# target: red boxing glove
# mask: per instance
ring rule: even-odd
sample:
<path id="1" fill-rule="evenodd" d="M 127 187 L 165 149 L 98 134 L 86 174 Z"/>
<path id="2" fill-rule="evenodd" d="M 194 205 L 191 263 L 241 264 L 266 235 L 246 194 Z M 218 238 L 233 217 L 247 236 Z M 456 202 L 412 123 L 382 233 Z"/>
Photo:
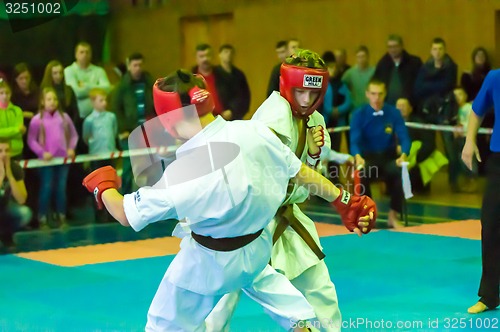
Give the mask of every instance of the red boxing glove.
<path id="1" fill-rule="evenodd" d="M 86 187 L 88 191 L 94 194 L 97 205 L 99 210 L 103 209 L 104 205 L 102 201 L 102 194 L 105 190 L 110 189 L 118 189 L 121 185 L 121 180 L 118 176 L 115 169 L 110 166 L 106 166 L 97 169 L 88 175 L 83 179 L 82 185 Z"/>
<path id="2" fill-rule="evenodd" d="M 372 199 L 367 196 L 362 196 L 352 195 L 348 192 L 340 188 L 340 195 L 332 204 L 337 210 L 345 227 L 352 232 L 355 228 L 359 228 L 363 233 L 367 234 L 375 227 L 377 212 L 376 205 Z M 362 227 L 358 227 L 359 219 L 362 217 L 369 215 L 369 212 L 373 212 L 373 219 L 368 221 L 369 223 L 365 232 L 363 232 Z"/>

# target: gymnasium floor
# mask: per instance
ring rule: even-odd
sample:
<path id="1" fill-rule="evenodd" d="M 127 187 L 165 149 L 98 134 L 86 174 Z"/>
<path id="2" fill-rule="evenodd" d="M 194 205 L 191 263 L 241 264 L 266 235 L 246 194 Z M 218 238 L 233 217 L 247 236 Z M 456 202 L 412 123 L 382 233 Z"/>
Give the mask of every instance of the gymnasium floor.
<path id="1" fill-rule="evenodd" d="M 306 206 L 312 219 L 316 221 L 332 279 L 336 286 L 343 318 L 343 331 L 443 331 L 500 330 L 500 315 L 498 310 L 487 312 L 479 316 L 467 315 L 466 308 L 477 300 L 476 293 L 480 275 L 480 236 L 479 213 L 480 195 L 453 195 L 449 193 L 433 191 L 429 197 L 415 197 L 408 202 L 409 226 L 400 231 L 381 229 L 361 238 L 347 233 L 327 206 L 314 201 Z M 138 239 L 124 232 L 119 243 L 93 244 L 62 249 L 33 251 L 0 257 L 0 331 L 143 331 L 149 304 L 163 275 L 178 247 L 179 239 L 162 236 L 151 239 Z M 279 327 L 258 306 L 244 295 L 231 322 L 232 331 L 280 331 Z M 387 210 L 387 200 L 381 199 L 378 203 L 381 211 Z M 380 226 L 384 227 L 384 212 L 380 217 Z M 33 233 L 29 239 L 37 238 Z"/>

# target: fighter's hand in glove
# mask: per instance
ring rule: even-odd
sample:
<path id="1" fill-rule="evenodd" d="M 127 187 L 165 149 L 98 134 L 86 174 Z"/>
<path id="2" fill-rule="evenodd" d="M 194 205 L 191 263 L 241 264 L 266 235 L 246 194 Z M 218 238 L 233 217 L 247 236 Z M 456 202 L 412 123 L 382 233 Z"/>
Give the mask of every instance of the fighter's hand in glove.
<path id="1" fill-rule="evenodd" d="M 103 209 L 104 205 L 102 199 L 102 194 L 105 190 L 110 189 L 118 189 L 121 185 L 121 181 L 117 174 L 115 169 L 110 166 L 106 166 L 97 169 L 85 177 L 82 183 L 82 185 L 86 187 L 89 192 L 93 193 L 97 203 L 98 209 Z"/>
<path id="2" fill-rule="evenodd" d="M 325 139 L 324 128 L 320 125 L 313 127 L 307 129 L 307 134 L 308 152 L 310 156 L 318 156 L 318 158 L 321 151 L 320 149 L 325 143 Z"/>
<path id="3" fill-rule="evenodd" d="M 332 204 L 338 212 L 344 225 L 350 232 L 355 232 L 361 237 L 361 233 L 367 234 L 375 227 L 377 212 L 377 208 L 373 200 L 367 196 L 362 196 L 352 195 L 348 192 L 340 188 L 340 194 L 336 200 L 332 202 Z"/>

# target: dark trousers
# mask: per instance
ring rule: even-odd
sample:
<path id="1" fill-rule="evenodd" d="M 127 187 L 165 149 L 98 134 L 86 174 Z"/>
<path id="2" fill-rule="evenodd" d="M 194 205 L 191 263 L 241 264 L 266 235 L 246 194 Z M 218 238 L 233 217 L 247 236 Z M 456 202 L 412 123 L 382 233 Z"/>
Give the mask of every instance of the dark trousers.
<path id="1" fill-rule="evenodd" d="M 361 193 L 371 197 L 370 181 L 378 179 L 384 179 L 390 198 L 390 209 L 394 210 L 400 213 L 402 210 L 403 195 L 402 182 L 402 177 L 401 175 L 402 169 L 396 165 L 395 161 L 397 158 L 396 152 L 391 152 L 367 154 L 364 156 L 365 162 L 365 168 L 359 172 L 362 186 Z"/>
<path id="2" fill-rule="evenodd" d="M 493 153 L 488 160 L 486 168 L 487 176 L 487 181 L 486 188 L 483 199 L 481 216 L 482 256 L 482 276 L 479 291 L 480 301 L 490 308 L 496 308 L 499 304 L 500 268 L 500 196 L 497 189 L 500 188 L 500 153 Z"/>

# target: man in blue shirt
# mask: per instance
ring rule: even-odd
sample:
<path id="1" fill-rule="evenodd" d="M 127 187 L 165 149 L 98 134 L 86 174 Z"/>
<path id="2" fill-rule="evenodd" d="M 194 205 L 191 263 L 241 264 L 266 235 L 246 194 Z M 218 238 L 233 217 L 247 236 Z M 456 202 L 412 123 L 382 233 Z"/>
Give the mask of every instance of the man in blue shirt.
<path id="1" fill-rule="evenodd" d="M 500 184 L 500 121 L 494 121 L 493 132 L 490 143 L 491 154 L 487 162 L 487 184 L 483 198 L 481 219 L 482 259 L 482 276 L 478 294 L 480 298 L 478 302 L 469 308 L 468 312 L 473 314 L 480 313 L 489 309 L 493 309 L 499 306 L 500 266 L 500 198 L 498 191 Z M 462 153 L 462 159 L 468 168 L 472 170 L 474 156 L 480 163 L 481 160 L 476 142 L 477 132 L 486 113 L 490 108 L 494 106 L 495 120 L 500 119 L 500 69 L 489 71 L 481 88 L 474 101 L 469 119 L 466 141 Z"/>
<path id="2" fill-rule="evenodd" d="M 350 153 L 355 157 L 356 167 L 364 167 L 360 174 L 364 194 L 371 196 L 370 185 L 370 180 L 383 177 L 391 197 L 388 219 L 388 227 L 397 227 L 399 223 L 399 215 L 402 209 L 403 193 L 402 189 L 401 164 L 406 161 L 411 145 L 411 141 L 403 118 L 396 108 L 388 104 L 384 104 L 384 99 L 386 95 L 386 89 L 385 84 L 377 79 L 371 79 L 367 87 L 366 94 L 369 104 L 362 106 L 354 112 L 351 120 L 350 141 Z M 398 152 L 398 145 L 402 147 Z"/>

